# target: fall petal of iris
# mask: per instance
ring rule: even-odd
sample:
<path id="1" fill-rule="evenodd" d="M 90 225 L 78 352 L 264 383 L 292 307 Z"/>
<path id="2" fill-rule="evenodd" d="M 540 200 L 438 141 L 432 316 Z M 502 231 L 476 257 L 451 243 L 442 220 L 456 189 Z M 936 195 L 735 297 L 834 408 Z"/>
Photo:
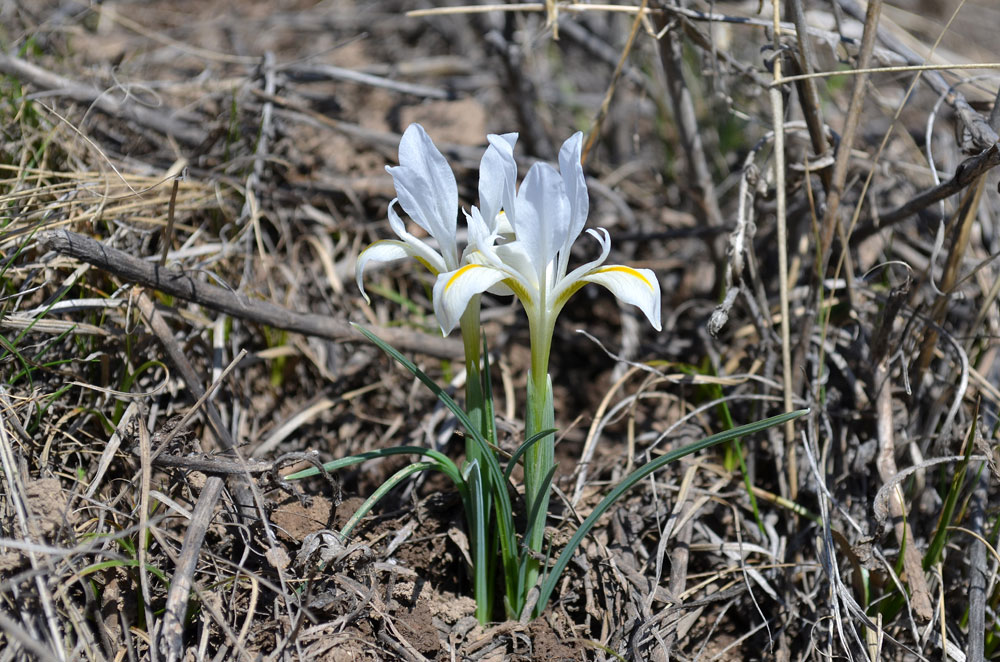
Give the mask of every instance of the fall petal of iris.
<path id="1" fill-rule="evenodd" d="M 391 261 L 413 256 L 413 252 L 404 242 L 393 240 L 381 240 L 373 243 L 359 255 L 356 265 L 356 283 L 366 301 L 370 304 L 370 300 L 364 288 L 363 281 L 364 270 L 369 262 L 382 262 Z"/>
<path id="2" fill-rule="evenodd" d="M 437 279 L 433 292 L 433 302 L 436 316 L 445 336 L 458 324 L 471 299 L 476 295 L 485 292 L 506 278 L 506 274 L 498 269 L 478 264 L 467 264 L 457 270 L 440 274 Z"/>
<path id="3" fill-rule="evenodd" d="M 621 265 L 611 265 L 598 268 L 581 278 L 582 281 L 596 283 L 607 288 L 618 298 L 624 302 L 639 307 L 655 329 L 661 331 L 661 299 L 659 283 L 653 271 L 646 269 L 637 269 Z"/>

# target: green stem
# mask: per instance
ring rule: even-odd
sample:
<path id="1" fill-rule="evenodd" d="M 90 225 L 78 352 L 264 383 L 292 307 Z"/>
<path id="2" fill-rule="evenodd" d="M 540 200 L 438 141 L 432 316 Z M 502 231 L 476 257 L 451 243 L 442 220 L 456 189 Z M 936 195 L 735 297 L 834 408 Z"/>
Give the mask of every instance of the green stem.
<path id="1" fill-rule="evenodd" d="M 552 337 L 552 325 L 545 318 L 532 324 L 530 331 L 532 360 L 527 392 L 526 438 L 530 438 L 542 431 L 554 429 L 554 417 L 551 380 L 548 374 L 548 367 Z M 554 466 L 554 436 L 550 434 L 531 446 L 525 454 L 524 467 L 526 513 L 535 513 L 533 520 L 527 523 L 526 536 L 526 546 L 533 552 L 540 554 L 544 540 L 544 532 L 548 508 L 550 473 Z M 540 562 L 532 555 L 526 561 L 526 572 L 522 586 L 523 596 L 533 587 L 538 578 Z"/>
<path id="2" fill-rule="evenodd" d="M 480 352 L 481 342 L 479 313 L 480 309 L 480 299 L 477 295 L 470 302 L 460 319 L 460 326 L 465 353 L 465 362 L 467 373 L 465 388 L 466 392 L 466 408 L 469 418 L 480 431 L 484 430 L 483 409 L 483 396 L 480 366 Z M 467 441 L 466 448 L 467 452 L 475 445 Z"/>

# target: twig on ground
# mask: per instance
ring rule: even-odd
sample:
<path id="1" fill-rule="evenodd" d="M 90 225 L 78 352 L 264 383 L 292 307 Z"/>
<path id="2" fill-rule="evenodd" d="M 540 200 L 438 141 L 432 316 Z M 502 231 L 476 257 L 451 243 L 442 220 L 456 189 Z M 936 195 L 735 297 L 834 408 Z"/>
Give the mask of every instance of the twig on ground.
<path id="1" fill-rule="evenodd" d="M 819 158 L 829 147 L 826 128 L 823 119 L 821 103 L 815 80 L 811 78 L 795 81 L 799 94 L 799 101 L 809 133 L 814 154 Z M 804 74 L 809 74 L 816 70 L 815 54 L 811 40 L 808 36 L 806 17 L 801 0 L 787 0 L 787 10 L 791 15 L 796 28 L 796 41 L 798 49 L 798 58 L 791 58 L 790 61 L 796 64 L 799 71 Z M 830 188 L 831 170 L 828 166 L 819 170 L 819 174 L 826 190 Z"/>
<path id="2" fill-rule="evenodd" d="M 617 66 L 621 56 L 620 52 L 575 20 L 561 15 L 559 19 L 559 28 L 562 35 L 579 44 L 590 54 L 611 66 Z M 632 84 L 640 88 L 649 96 L 653 96 L 657 93 L 650 79 L 631 66 L 623 66 L 622 75 Z"/>
<path id="3" fill-rule="evenodd" d="M 294 78 L 304 81 L 315 80 L 341 80 L 430 99 L 443 100 L 452 99 L 454 95 L 447 90 L 419 84 L 397 81 L 384 77 L 349 69 L 329 65 L 315 64 L 294 64 L 277 67 L 279 70 Z"/>
<path id="4" fill-rule="evenodd" d="M 521 47 L 496 30 L 486 33 L 485 40 L 501 57 L 510 88 L 515 91 L 509 95 L 518 115 L 519 124 L 523 131 L 521 136 L 529 151 L 542 158 L 550 158 L 555 155 L 555 151 L 544 129 L 544 124 L 538 114 L 535 106 L 538 95 L 534 83 L 526 74 L 523 62 L 524 54 Z"/>
<path id="5" fill-rule="evenodd" d="M 938 329 L 944 321 L 952 295 L 952 291 L 959 279 L 959 269 L 966 252 L 975 220 L 978 216 L 980 203 L 986 182 L 985 178 L 981 177 L 966 190 L 961 204 L 956 213 L 956 222 L 952 223 L 951 241 L 948 254 L 940 282 L 940 293 L 936 295 L 929 316 L 931 324 L 927 325 L 917 358 L 912 369 L 911 377 L 918 393 L 923 389 L 923 375 L 930 365 L 939 337 Z M 933 274 L 927 273 L 927 279 L 931 278 Z M 945 434 L 946 430 L 942 429 L 940 434 Z"/>
<path id="6" fill-rule="evenodd" d="M 12 441 L 8 435 L 5 420 L 13 410 L 7 397 L 5 389 L 0 384 L 0 449 L 0 464 L 7 487 L 6 496 L 9 503 L 5 510 L 12 513 L 17 522 L 17 530 L 23 540 L 31 542 L 39 535 L 33 531 L 33 517 L 26 493 L 23 474 L 16 463 Z M 55 657 L 61 661 L 66 661 L 66 652 L 62 645 L 62 635 L 52 595 L 46 582 L 46 574 L 56 575 L 51 560 L 47 555 L 40 558 L 37 552 L 30 548 L 26 552 L 33 571 L 35 584 L 50 639 L 49 645 L 55 650 Z M 21 612 L 23 621 L 30 635 L 35 639 L 41 639 L 41 633 L 35 630 L 33 617 L 30 610 Z M 46 655 L 52 655 L 52 651 L 47 651 Z"/>
<path id="7" fill-rule="evenodd" d="M 634 18 L 626 43 L 621 53 L 599 109 L 592 122 L 590 132 L 585 142 L 581 155 L 581 163 L 585 163 L 590 152 L 600 135 L 602 126 L 611 104 L 616 86 L 625 67 L 626 62 L 631 51 L 643 19 L 643 12 L 649 0 L 642 0 L 640 10 Z"/>
<path id="8" fill-rule="evenodd" d="M 273 117 L 273 102 L 268 98 L 275 94 L 276 88 L 274 55 L 269 51 L 265 53 L 261 69 L 263 80 L 264 103 L 261 109 L 259 134 L 253 158 L 253 167 L 246 179 L 244 189 L 244 204 L 236 224 L 243 229 L 243 248 L 245 256 L 242 278 L 237 289 L 242 292 L 252 278 L 252 271 L 255 261 L 252 254 L 255 239 L 261 258 L 264 259 L 264 248 L 262 243 L 260 222 L 261 212 L 259 205 L 261 194 L 260 189 L 264 172 L 265 160 L 269 155 L 269 147 L 274 134 Z"/>
<path id="9" fill-rule="evenodd" d="M 985 539 L 971 540 L 968 548 L 969 552 L 966 568 L 969 584 L 969 607 L 967 657 L 967 662 L 983 662 L 985 645 L 985 616 L 989 573 L 987 569 L 986 548 Z M 981 467 L 970 465 L 967 471 L 968 480 L 974 485 L 970 502 L 970 529 L 979 536 L 987 535 L 985 527 L 990 471 L 982 471 Z M 982 442 L 982 433 L 977 420 L 976 437 L 977 441 Z"/>
<path id="10" fill-rule="evenodd" d="M 772 0 L 774 43 L 776 55 L 773 61 L 773 76 L 775 84 L 769 88 L 772 130 L 774 134 L 774 165 L 776 232 L 778 260 L 779 304 L 781 315 L 780 327 L 782 374 L 782 392 L 785 411 L 793 411 L 792 399 L 796 394 L 792 372 L 791 357 L 790 320 L 787 245 L 787 198 L 785 168 L 785 152 L 784 99 L 780 86 L 782 75 L 780 6 L 778 0 Z M 790 422 L 784 426 L 784 446 L 776 449 L 777 454 L 787 457 L 785 470 L 788 492 L 785 496 L 794 502 L 797 498 L 798 486 L 798 474 L 795 429 Z M 777 443 L 778 435 L 773 436 Z"/>
<path id="11" fill-rule="evenodd" d="M 356 339 L 357 334 L 350 325 L 327 316 L 294 312 L 267 301 L 256 301 L 227 289 L 200 282 L 191 274 L 164 268 L 105 245 L 84 235 L 63 230 L 57 230 L 41 234 L 37 240 L 44 247 L 82 260 L 107 271 L 127 281 L 155 289 L 236 317 L 286 330 L 336 341 Z M 390 344 L 404 351 L 415 351 L 442 358 L 454 358 L 463 355 L 462 343 L 453 339 L 442 338 L 404 329 L 371 329 Z"/>
<path id="12" fill-rule="evenodd" d="M 851 153 L 864 105 L 868 77 L 864 74 L 854 75 L 852 94 L 833 168 L 827 198 L 827 207 L 821 224 L 819 249 L 820 263 L 817 276 L 824 278 L 830 261 L 834 232 L 840 221 L 839 217 L 840 205 L 847 176 Z M 870 64 L 878 30 L 878 23 L 881 12 L 881 0 L 872 0 L 868 5 L 864 21 L 864 31 L 856 68 L 865 70 Z"/>
<path id="13" fill-rule="evenodd" d="M 958 115 L 968 133 L 972 147 L 976 150 L 984 150 L 995 144 L 1000 138 L 997 133 L 968 102 L 962 93 L 954 89 L 939 71 L 926 71 L 923 78 L 937 94 L 942 94 Z M 878 37 L 885 45 L 905 58 L 908 64 L 915 65 L 925 64 L 925 60 L 887 30 L 879 28 Z M 855 0 L 837 0 L 838 5 L 858 21 L 865 13 Z"/>
<path id="14" fill-rule="evenodd" d="M 709 227 L 722 226 L 723 220 L 697 120 L 692 94 L 684 79 L 682 66 L 683 48 L 681 32 L 668 24 L 662 16 L 657 13 L 655 23 L 656 28 L 660 33 L 657 46 L 666 78 L 669 98 L 673 108 L 676 125 L 691 177 L 687 184 L 696 192 L 698 205 Z M 709 242 L 713 250 L 717 242 Z"/>
<path id="15" fill-rule="evenodd" d="M 160 632 L 159 649 L 168 662 L 176 662 L 184 657 L 183 634 L 189 596 L 201 546 L 214 514 L 214 507 L 222 493 L 223 483 L 222 478 L 210 476 L 203 487 L 186 532 L 181 554 L 171 581 Z"/>
<path id="16" fill-rule="evenodd" d="M 194 572 L 207 526 L 221 492 L 222 480 L 212 475 L 202 491 L 195 509 L 195 517 L 188 529 L 172 581 L 158 645 L 169 662 L 176 662 L 183 654 L 183 620 Z M 147 294 L 139 295 L 139 308 L 166 351 L 194 397 L 200 401 L 206 393 L 204 388 L 166 323 Z M 231 475 L 229 485 L 240 518 L 246 516 L 256 508 L 265 531 L 273 547 L 276 543 L 263 509 L 263 499 L 247 472 Z M 239 461 L 246 462 L 230 435 L 213 403 L 206 400 L 203 404 L 212 430 L 223 447 L 234 453 Z M 283 569 L 277 568 L 282 587 L 286 584 Z M 176 585 L 185 586 L 183 592 L 174 590 Z M 198 520 L 199 513 L 203 513 L 204 523 Z"/>

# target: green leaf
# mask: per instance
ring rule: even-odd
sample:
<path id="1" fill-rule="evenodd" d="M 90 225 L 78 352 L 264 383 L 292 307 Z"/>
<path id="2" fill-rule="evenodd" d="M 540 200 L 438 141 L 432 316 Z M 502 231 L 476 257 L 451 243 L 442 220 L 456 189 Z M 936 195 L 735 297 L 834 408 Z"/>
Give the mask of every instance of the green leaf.
<path id="1" fill-rule="evenodd" d="M 429 469 L 440 469 L 440 464 L 433 462 L 419 462 L 404 467 L 380 485 L 375 491 L 355 512 L 341 530 L 342 537 L 346 539 L 357 524 L 389 491 L 412 474 Z"/>
<path id="2" fill-rule="evenodd" d="M 415 446 L 399 446 L 382 449 L 378 449 L 346 457 L 323 464 L 321 469 L 314 467 L 297 472 L 284 477 L 285 480 L 297 480 L 316 475 L 323 471 L 334 471 L 370 460 L 388 456 L 406 454 L 423 455 L 432 459 L 441 471 L 447 475 L 461 490 L 466 490 L 465 483 L 457 466 L 451 459 L 438 451 Z"/>
<path id="3" fill-rule="evenodd" d="M 751 434 L 805 415 L 810 410 L 804 409 L 786 413 L 719 433 L 670 452 L 644 465 L 628 476 L 603 499 L 579 527 L 542 583 L 540 593 L 533 616 L 537 616 L 546 605 L 562 573 L 570 561 L 577 548 L 601 516 L 627 491 L 643 479 L 671 462 L 698 451 L 729 440 Z"/>
<path id="4" fill-rule="evenodd" d="M 509 480 L 511 474 L 521 456 L 533 445 L 547 436 L 556 432 L 555 428 L 540 431 L 526 440 L 517 448 L 508 461 L 504 474 L 505 480 Z"/>
<path id="5" fill-rule="evenodd" d="M 472 461 L 464 470 L 465 478 L 469 485 L 471 498 L 471 512 L 467 512 L 470 530 L 472 559 L 472 567 L 477 619 L 482 625 L 489 622 L 492 603 L 492 587 L 489 582 L 489 566 L 486 525 L 487 513 L 484 506 L 483 485 L 478 461 Z"/>

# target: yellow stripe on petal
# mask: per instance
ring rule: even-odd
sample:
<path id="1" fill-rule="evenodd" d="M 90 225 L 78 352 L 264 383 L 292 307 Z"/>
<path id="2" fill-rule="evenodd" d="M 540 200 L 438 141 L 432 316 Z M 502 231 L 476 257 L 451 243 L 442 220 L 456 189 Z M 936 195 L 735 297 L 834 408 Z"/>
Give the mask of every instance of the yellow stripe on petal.
<path id="1" fill-rule="evenodd" d="M 467 264 L 462 267 L 455 272 L 449 279 L 445 285 L 445 291 L 447 291 L 455 282 L 458 279 L 465 273 L 472 269 L 477 268 L 482 268 L 482 265 L 474 264 Z"/>
<path id="2" fill-rule="evenodd" d="M 417 255 L 413 255 L 414 259 L 424 266 L 432 275 L 437 276 L 439 272 L 436 268 L 429 263 L 426 259 Z"/>
<path id="3" fill-rule="evenodd" d="M 651 282 L 637 270 L 630 267 L 618 265 L 596 269 L 590 275 L 613 272 L 621 272 L 634 277 L 642 281 L 651 291 L 655 291 Z"/>

